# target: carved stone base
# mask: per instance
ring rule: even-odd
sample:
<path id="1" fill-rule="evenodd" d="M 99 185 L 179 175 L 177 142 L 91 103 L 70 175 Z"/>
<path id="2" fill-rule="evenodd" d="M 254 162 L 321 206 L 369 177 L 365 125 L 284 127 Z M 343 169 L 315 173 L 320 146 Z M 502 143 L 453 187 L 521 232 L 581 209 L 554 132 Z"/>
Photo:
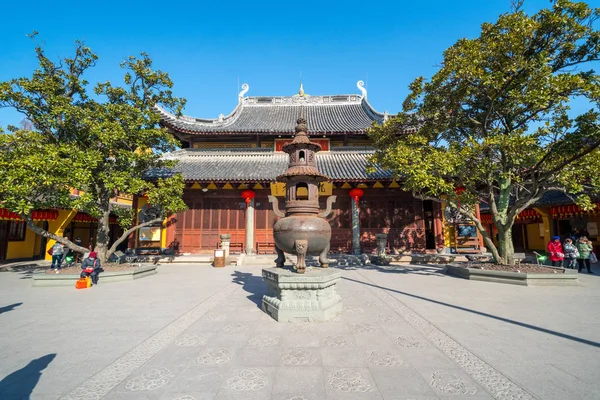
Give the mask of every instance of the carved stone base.
<path id="1" fill-rule="evenodd" d="M 341 276 L 339 271 L 319 268 L 307 270 L 303 275 L 286 268 L 270 268 L 262 270 L 263 280 L 267 283 L 269 291 L 267 295 L 263 295 L 262 306 L 263 311 L 279 322 L 319 322 L 328 321 L 336 317 L 342 310 L 342 300 L 334 288 Z"/>

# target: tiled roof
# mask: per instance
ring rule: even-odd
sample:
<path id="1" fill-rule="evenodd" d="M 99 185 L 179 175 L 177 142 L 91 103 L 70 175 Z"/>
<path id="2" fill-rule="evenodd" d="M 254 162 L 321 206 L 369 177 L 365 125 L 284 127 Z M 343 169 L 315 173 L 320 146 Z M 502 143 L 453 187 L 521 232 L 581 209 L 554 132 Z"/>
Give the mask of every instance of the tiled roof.
<path id="1" fill-rule="evenodd" d="M 275 152 L 271 149 L 210 150 L 202 149 L 185 149 L 164 155 L 165 158 L 179 160 L 173 171 L 180 172 L 186 181 L 242 181 L 246 182 L 261 181 L 275 181 L 277 176 L 285 172 L 288 166 L 288 155 L 280 152 Z M 374 149 L 366 148 L 339 147 L 341 148 L 333 148 L 328 152 L 320 152 L 316 154 L 318 169 L 334 181 L 370 181 L 391 179 L 393 175 L 388 171 L 378 168 L 371 174 L 367 174 L 366 170 L 368 157 L 374 153 Z M 165 173 L 165 171 L 154 171 L 148 178 L 156 177 Z"/>
<path id="2" fill-rule="evenodd" d="M 244 90 L 240 93 L 238 105 L 231 114 L 214 119 L 205 119 L 186 116 L 177 116 L 159 107 L 157 109 L 161 115 L 162 124 L 177 132 L 195 135 L 208 134 L 238 134 L 243 133 L 284 134 L 293 134 L 297 118 L 302 115 L 308 122 L 308 131 L 312 133 L 326 134 L 364 133 L 374 122 L 381 123 L 386 119 L 386 115 L 376 112 L 367 101 L 366 92 L 360 80 L 357 85 L 363 94 L 320 96 L 254 97 L 242 97 L 248 91 L 248 85 L 244 86 Z"/>

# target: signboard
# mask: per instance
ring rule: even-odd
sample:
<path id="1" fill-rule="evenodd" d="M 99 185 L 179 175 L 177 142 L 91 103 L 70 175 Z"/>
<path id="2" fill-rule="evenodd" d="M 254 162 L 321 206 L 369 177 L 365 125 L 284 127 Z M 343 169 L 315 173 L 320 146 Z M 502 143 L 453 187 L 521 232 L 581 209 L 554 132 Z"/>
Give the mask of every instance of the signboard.
<path id="1" fill-rule="evenodd" d="M 271 195 L 278 197 L 285 197 L 286 193 L 286 187 L 285 183 L 280 182 L 270 183 L 271 189 Z M 320 182 L 319 185 L 319 196 L 328 196 L 332 195 L 333 184 L 329 182 Z"/>
<path id="2" fill-rule="evenodd" d="M 159 227 L 145 227 L 139 229 L 139 240 L 142 241 L 154 241 L 159 242 L 161 239 L 161 228 Z"/>

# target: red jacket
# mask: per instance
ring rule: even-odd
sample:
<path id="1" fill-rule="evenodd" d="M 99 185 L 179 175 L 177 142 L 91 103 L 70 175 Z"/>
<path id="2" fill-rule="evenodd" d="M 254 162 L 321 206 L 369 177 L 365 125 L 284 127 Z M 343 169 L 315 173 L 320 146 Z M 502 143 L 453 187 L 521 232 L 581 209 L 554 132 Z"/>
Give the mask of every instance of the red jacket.
<path id="1" fill-rule="evenodd" d="M 564 253 L 562 245 L 560 242 L 556 243 L 552 241 L 548 243 L 547 249 L 550 254 L 550 257 L 551 261 L 560 261 L 564 259 Z M 556 253 L 561 253 L 559 254 Z"/>

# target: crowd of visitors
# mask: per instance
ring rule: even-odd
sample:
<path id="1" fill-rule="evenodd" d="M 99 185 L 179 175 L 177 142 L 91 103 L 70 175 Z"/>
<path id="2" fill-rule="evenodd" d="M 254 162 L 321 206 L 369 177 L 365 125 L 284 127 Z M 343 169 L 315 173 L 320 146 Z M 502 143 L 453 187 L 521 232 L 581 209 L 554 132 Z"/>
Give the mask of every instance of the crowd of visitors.
<path id="1" fill-rule="evenodd" d="M 591 263 L 597 262 L 597 258 L 593 251 L 593 247 L 586 235 L 572 235 L 572 237 L 566 238 L 563 245 L 559 236 L 554 236 L 547 246 L 547 249 L 552 266 L 562 267 L 564 262 L 564 268 L 574 269 L 577 263 L 579 273 L 585 267 L 588 273 L 593 274 L 591 267 Z"/>
<path id="2" fill-rule="evenodd" d="M 98 285 L 98 275 L 102 270 L 100 261 L 97 257 L 97 253 L 93 251 L 93 247 L 91 243 L 88 245 L 89 252 L 84 254 L 84 253 L 74 251 L 70 249 L 62 243 L 56 242 L 49 251 L 52 257 L 52 263 L 50 269 L 55 271 L 58 274 L 66 260 L 67 267 L 81 262 L 81 278 L 91 277 L 92 285 Z M 74 243 L 82 247 L 83 245 L 80 237 L 76 237 Z M 69 239 L 66 235 L 65 239 Z"/>

